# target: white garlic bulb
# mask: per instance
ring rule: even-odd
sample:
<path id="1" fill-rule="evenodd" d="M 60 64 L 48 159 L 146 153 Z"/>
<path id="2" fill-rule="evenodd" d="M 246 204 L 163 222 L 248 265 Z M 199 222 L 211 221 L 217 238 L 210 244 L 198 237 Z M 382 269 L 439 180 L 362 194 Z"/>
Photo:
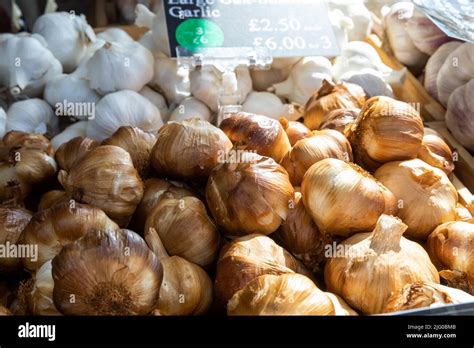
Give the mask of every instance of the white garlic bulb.
<path id="1" fill-rule="evenodd" d="M 122 90 L 127 90 L 140 91 L 152 78 L 154 61 L 153 56 L 150 51 L 135 41 L 102 41 L 100 47 L 94 52 L 92 56 L 80 65 L 77 72 L 79 77 L 83 78 L 89 81 L 90 86 L 100 94 L 105 94 Z"/>
<path id="2" fill-rule="evenodd" d="M 78 117 L 82 116 L 93 117 L 93 115 L 87 115 L 89 107 L 82 103 L 95 104 L 100 100 L 100 96 L 96 91 L 91 88 L 86 80 L 80 78 L 75 74 L 60 74 L 47 82 L 44 92 L 44 99 L 62 116 L 74 116 Z M 78 112 L 76 107 L 70 109 L 73 113 L 69 112 L 68 105 L 74 104 L 81 107 Z M 62 110 L 59 110 L 58 104 L 61 104 Z"/>
<path id="3" fill-rule="evenodd" d="M 388 41 L 395 56 L 399 61 L 408 67 L 418 69 L 424 66 L 428 58 L 428 56 L 419 50 L 414 44 L 408 32 L 407 22 L 414 15 L 414 4 L 404 0 L 393 5 L 383 19 L 383 22 Z"/>
<path id="4" fill-rule="evenodd" d="M 442 66 L 446 60 L 448 56 L 458 48 L 462 43 L 458 41 L 451 41 L 446 43 L 439 47 L 429 59 L 425 67 L 424 86 L 428 92 L 433 98 L 438 99 L 438 93 L 437 80 L 439 72 Z"/>
<path id="5" fill-rule="evenodd" d="M 340 9 L 334 9 L 329 11 L 329 18 L 336 40 L 338 47 L 344 47 L 348 43 L 349 39 L 349 32 L 354 29 L 354 23 L 352 19 L 344 14 Z"/>
<path id="6" fill-rule="evenodd" d="M 198 71 L 195 70 L 190 73 L 190 83 L 192 95 L 203 102 L 209 107 L 211 111 L 218 112 L 219 95 L 225 87 L 222 78 L 222 74 L 212 67 L 206 67 Z M 247 96 L 252 90 L 252 82 L 249 71 L 247 68 L 238 67 L 235 71 L 237 81 L 236 90 L 237 99 L 236 102 L 241 103 L 245 100 Z"/>
<path id="7" fill-rule="evenodd" d="M 324 79 L 331 81 L 332 79 L 331 74 L 332 67 L 331 63 L 327 58 L 321 57 L 308 57 L 300 60 L 293 67 L 288 79 L 280 83 L 274 84 L 275 94 L 279 96 L 287 99 L 291 102 L 304 105 L 314 92 L 320 88 Z"/>
<path id="8" fill-rule="evenodd" d="M 184 69 L 179 69 L 176 60 L 165 57 L 156 58 L 154 70 L 154 76 L 150 84 L 158 89 L 165 97 L 169 105 L 177 104 L 190 95 L 190 81 L 188 71 Z"/>
<path id="9" fill-rule="evenodd" d="M 161 52 L 158 47 L 154 41 L 153 37 L 153 33 L 151 31 L 147 31 L 138 41 L 138 43 L 139 43 L 149 50 L 153 55 L 155 59 L 161 57 L 166 57 L 166 55 Z"/>
<path id="10" fill-rule="evenodd" d="M 330 0 L 328 3 L 330 9 L 338 9 L 342 11 L 344 15 L 352 19 L 353 23 L 353 29 L 348 31 L 348 41 L 362 40 L 370 34 L 372 26 L 372 19 L 371 12 L 366 8 L 363 0 Z"/>
<path id="11" fill-rule="evenodd" d="M 158 10 L 156 14 L 152 12 L 145 6 L 141 4 L 137 4 L 135 11 L 136 17 L 135 24 L 136 26 L 149 28 L 156 48 L 160 51 L 164 53 L 168 56 L 170 55 L 169 41 L 167 31 L 165 15 L 163 6 L 158 6 Z"/>
<path id="12" fill-rule="evenodd" d="M 169 108 L 166 101 L 165 97 L 151 88 L 147 86 L 144 86 L 139 92 L 139 94 L 143 96 L 147 99 L 158 108 L 163 121 L 165 122 L 168 120 L 170 112 Z"/>
<path id="13" fill-rule="evenodd" d="M 124 125 L 141 128 L 143 131 L 156 132 L 163 124 L 159 109 L 147 99 L 136 92 L 128 90 L 121 91 L 109 94 L 102 98 L 96 107 L 96 118 L 88 120 L 87 129 L 87 136 L 95 140 L 101 141 L 109 137 L 118 129 Z"/>
<path id="14" fill-rule="evenodd" d="M 292 121 L 296 120 L 300 117 L 300 113 L 298 113 L 292 105 L 288 104 L 284 104 L 279 97 L 272 93 L 268 92 L 251 92 L 243 104 L 241 111 L 255 114 L 262 115 L 278 120 L 282 117 Z"/>
<path id="15" fill-rule="evenodd" d="M 458 47 L 447 57 L 440 70 L 437 79 L 437 85 L 439 101 L 446 107 L 451 94 L 456 89 L 465 84 L 470 80 L 474 78 L 474 43 L 466 42 Z"/>
<path id="16" fill-rule="evenodd" d="M 173 111 L 170 116 L 169 121 L 182 121 L 188 119 L 194 118 L 198 118 L 212 123 L 213 114 L 206 105 L 198 99 L 193 97 L 188 97 L 181 102 Z"/>
<path id="17" fill-rule="evenodd" d="M 13 130 L 29 133 L 48 134 L 52 136 L 56 135 L 59 131 L 59 122 L 57 117 L 54 113 L 49 104 L 42 100 L 37 98 L 15 102 L 11 105 L 7 112 L 6 132 Z"/>
<path id="18" fill-rule="evenodd" d="M 46 82 L 53 77 L 62 73 L 62 68 L 61 64 L 46 47 L 44 41 L 39 39 L 33 35 L 29 36 L 23 35 L 9 35 L 0 42 L 0 86 L 6 86 L 12 95 L 17 95 L 21 94 L 30 97 L 39 97 L 43 92 Z"/>
<path id="19" fill-rule="evenodd" d="M 65 72 L 71 72 L 75 70 L 86 53 L 91 43 L 95 41 L 96 39 L 93 29 L 89 26 L 84 15 L 77 15 L 65 12 L 54 12 L 45 14 L 39 17 L 36 21 L 33 28 L 33 33 L 37 33 L 44 37 L 48 48 L 61 63 Z"/>
<path id="20" fill-rule="evenodd" d="M 87 125 L 88 121 L 81 121 L 72 124 L 66 128 L 60 133 L 55 136 L 51 141 L 52 146 L 55 151 L 63 144 L 76 137 L 85 137 L 86 133 Z"/>
<path id="21" fill-rule="evenodd" d="M 368 98 L 376 96 L 386 96 L 394 98 L 392 87 L 383 79 L 378 71 L 368 68 L 357 71 L 349 71 L 341 76 L 339 80 L 343 82 L 347 82 L 352 83 L 358 85 L 363 88 Z"/>
<path id="22" fill-rule="evenodd" d="M 110 42 L 111 41 L 121 42 L 130 41 L 134 41 L 134 40 L 125 30 L 118 28 L 113 28 L 113 27 L 105 30 L 97 34 L 97 38 L 101 39 L 102 40 Z"/>
<path id="23" fill-rule="evenodd" d="M 6 113 L 2 107 L 0 107 L 0 139 L 1 137 L 2 139 L 6 132 L 7 115 Z"/>

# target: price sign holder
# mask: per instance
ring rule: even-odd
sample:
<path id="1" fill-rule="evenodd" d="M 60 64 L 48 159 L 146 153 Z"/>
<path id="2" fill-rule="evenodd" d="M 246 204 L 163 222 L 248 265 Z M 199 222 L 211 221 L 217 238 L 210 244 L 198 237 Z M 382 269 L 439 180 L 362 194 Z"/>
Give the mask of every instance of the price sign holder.
<path id="1" fill-rule="evenodd" d="M 235 71 L 238 67 L 246 67 L 250 69 L 269 69 L 273 59 L 268 50 L 264 47 L 209 47 L 191 51 L 182 47 L 177 47 L 176 50 L 178 68 L 186 70 L 188 73 L 192 70 L 200 70 L 204 67 L 213 66 L 220 75 L 222 82 L 222 87 L 219 92 L 217 126 L 230 113 L 238 112 L 242 109 L 238 102 L 242 98 L 238 93 L 237 79 Z"/>

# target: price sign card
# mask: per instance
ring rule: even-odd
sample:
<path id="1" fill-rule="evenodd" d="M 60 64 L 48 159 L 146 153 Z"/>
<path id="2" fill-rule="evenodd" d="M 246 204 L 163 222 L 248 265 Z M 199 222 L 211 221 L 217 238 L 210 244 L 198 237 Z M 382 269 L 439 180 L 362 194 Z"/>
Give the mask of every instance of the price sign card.
<path id="1" fill-rule="evenodd" d="M 339 49 L 328 16 L 327 6 L 325 0 L 163 0 L 169 38 L 171 55 L 176 57 L 176 47 L 182 47 L 192 52 L 211 47 L 245 47 L 262 46 L 267 48 L 273 57 L 310 56 L 335 56 L 339 54 Z"/>

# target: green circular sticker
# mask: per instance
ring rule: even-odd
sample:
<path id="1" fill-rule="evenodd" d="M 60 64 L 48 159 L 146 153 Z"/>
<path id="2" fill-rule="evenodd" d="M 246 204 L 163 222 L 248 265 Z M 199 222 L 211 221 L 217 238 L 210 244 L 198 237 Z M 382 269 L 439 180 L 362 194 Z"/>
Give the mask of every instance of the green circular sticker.
<path id="1" fill-rule="evenodd" d="M 224 34 L 221 28 L 213 22 L 207 19 L 198 18 L 200 19 L 192 18 L 194 19 L 189 19 L 181 23 L 176 30 L 176 39 L 179 45 L 190 50 L 209 47 L 217 47 L 222 46 L 224 39 Z"/>

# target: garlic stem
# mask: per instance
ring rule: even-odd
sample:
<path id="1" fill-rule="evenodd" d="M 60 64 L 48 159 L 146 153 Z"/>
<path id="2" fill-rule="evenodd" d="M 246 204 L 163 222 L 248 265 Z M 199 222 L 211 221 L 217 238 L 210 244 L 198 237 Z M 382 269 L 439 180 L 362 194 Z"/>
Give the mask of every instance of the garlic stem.
<path id="1" fill-rule="evenodd" d="M 393 216 L 385 215 L 381 215 L 377 222 L 376 226 L 373 232 L 371 239 L 370 248 L 375 251 L 378 255 L 386 253 L 390 251 L 398 252 L 400 249 L 400 241 L 403 234 L 406 230 L 409 227 L 398 218 Z"/>
<path id="2" fill-rule="evenodd" d="M 146 242 L 149 247 L 160 260 L 163 259 L 170 257 L 164 246 L 155 228 L 152 227 L 145 231 L 145 235 L 144 238 Z"/>

